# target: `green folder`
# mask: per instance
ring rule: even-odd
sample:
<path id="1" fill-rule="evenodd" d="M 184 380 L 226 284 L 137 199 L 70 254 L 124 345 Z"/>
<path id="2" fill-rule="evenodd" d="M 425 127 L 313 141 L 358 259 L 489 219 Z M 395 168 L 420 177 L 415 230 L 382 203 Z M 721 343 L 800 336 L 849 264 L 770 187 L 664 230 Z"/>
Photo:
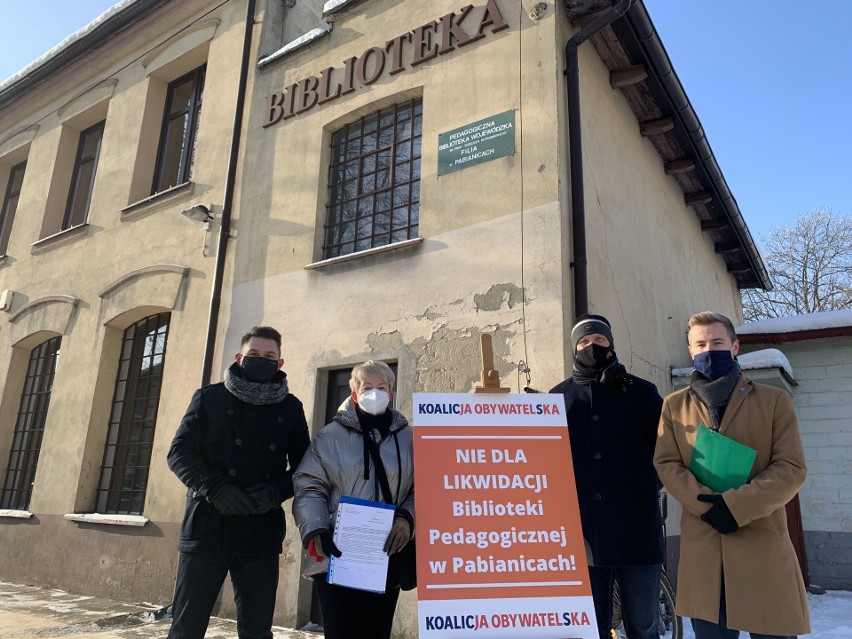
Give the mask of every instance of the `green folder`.
<path id="1" fill-rule="evenodd" d="M 700 483 L 718 493 L 739 487 L 746 483 L 756 457 L 756 451 L 703 425 L 700 424 L 688 470 L 693 473 Z"/>

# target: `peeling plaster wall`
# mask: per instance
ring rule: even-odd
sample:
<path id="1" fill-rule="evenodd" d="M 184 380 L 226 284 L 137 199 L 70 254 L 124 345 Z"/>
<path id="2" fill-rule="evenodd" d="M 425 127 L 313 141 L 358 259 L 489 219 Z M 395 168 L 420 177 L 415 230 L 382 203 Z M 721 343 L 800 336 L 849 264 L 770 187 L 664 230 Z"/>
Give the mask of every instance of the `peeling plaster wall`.
<path id="1" fill-rule="evenodd" d="M 561 343 L 561 331 L 558 268 L 553 256 L 558 254 L 559 238 L 545 231 L 557 224 L 558 211 L 553 204 L 524 214 L 526 307 L 521 302 L 519 244 L 514 251 L 494 252 L 493 245 L 517 243 L 522 216 L 516 214 L 433 237 L 418 247 L 375 256 L 318 270 L 286 273 L 234 286 L 227 342 L 235 352 L 243 327 L 259 320 L 256 308 L 264 308 L 263 318 L 282 328 L 284 357 L 292 391 L 320 410 L 325 398 L 314 398 L 315 376 L 328 369 L 358 363 L 371 357 L 399 361 L 398 395 L 403 411 L 410 407 L 410 392 L 468 392 L 479 379 L 481 367 L 479 333 L 492 335 L 495 363 L 505 384 L 518 391 L 517 364 L 522 358 L 532 365 L 535 379 L 546 386 L 561 380 L 562 360 L 553 353 L 554 344 Z M 527 326 L 526 353 L 523 336 L 524 318 Z"/>

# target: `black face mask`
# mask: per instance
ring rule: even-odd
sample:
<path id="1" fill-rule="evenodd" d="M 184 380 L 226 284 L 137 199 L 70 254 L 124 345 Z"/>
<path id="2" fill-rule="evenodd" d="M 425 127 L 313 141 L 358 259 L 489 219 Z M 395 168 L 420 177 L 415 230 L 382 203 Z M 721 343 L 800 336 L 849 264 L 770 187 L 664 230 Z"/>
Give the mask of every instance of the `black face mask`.
<path id="1" fill-rule="evenodd" d="M 241 372 L 244 379 L 251 382 L 264 383 L 271 381 L 278 370 L 278 361 L 256 356 L 243 356 L 241 363 Z"/>
<path id="2" fill-rule="evenodd" d="M 604 346 L 597 344 L 590 344 L 590 345 L 576 352 L 575 360 L 580 370 L 598 372 L 606 368 L 618 360 L 614 350 L 609 346 Z"/>

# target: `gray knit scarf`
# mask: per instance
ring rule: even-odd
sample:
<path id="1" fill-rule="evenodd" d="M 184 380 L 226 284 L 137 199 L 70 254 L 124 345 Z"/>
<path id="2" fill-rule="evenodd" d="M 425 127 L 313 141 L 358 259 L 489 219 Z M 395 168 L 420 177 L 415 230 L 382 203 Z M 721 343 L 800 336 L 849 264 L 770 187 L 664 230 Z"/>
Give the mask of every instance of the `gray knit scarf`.
<path id="1" fill-rule="evenodd" d="M 282 402 L 289 392 L 286 376 L 283 372 L 276 373 L 274 380 L 268 383 L 258 383 L 245 380 L 240 376 L 238 367 L 234 364 L 226 370 L 224 380 L 225 388 L 241 401 L 254 405 L 267 405 Z"/>
<path id="2" fill-rule="evenodd" d="M 720 428 L 725 410 L 734 388 L 738 382 L 741 372 L 739 366 L 735 361 L 733 367 L 723 376 L 715 380 L 709 380 L 697 371 L 693 372 L 691 380 L 691 388 L 702 403 L 708 408 L 711 418 L 711 427 L 717 432 Z"/>

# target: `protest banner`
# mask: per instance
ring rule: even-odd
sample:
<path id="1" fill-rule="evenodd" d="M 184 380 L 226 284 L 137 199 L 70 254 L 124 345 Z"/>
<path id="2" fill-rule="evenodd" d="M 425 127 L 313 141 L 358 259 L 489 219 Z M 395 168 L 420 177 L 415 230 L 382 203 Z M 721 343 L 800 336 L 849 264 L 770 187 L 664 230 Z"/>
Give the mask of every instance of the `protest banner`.
<path id="1" fill-rule="evenodd" d="M 419 630 L 420 638 L 511 638 L 598 639 L 575 486 L 563 396 L 544 394 L 413 394 Z"/>

